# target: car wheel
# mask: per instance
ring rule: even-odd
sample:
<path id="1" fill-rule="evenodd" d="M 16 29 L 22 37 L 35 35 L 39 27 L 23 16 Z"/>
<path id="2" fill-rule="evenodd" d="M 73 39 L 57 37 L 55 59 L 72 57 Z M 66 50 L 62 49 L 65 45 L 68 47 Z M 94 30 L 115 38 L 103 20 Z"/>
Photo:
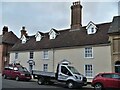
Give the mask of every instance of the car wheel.
<path id="1" fill-rule="evenodd" d="M 19 81 L 19 77 L 18 76 L 14 79 L 17 81 Z"/>
<path id="2" fill-rule="evenodd" d="M 103 90 L 103 85 L 99 83 L 96 83 L 94 86 L 94 90 Z"/>
<path id="3" fill-rule="evenodd" d="M 5 79 L 8 77 L 4 74 L 3 77 Z"/>
<path id="4" fill-rule="evenodd" d="M 74 82 L 72 81 L 68 81 L 67 83 L 67 87 L 70 89 L 74 88 Z"/>
<path id="5" fill-rule="evenodd" d="M 44 83 L 44 78 L 40 77 L 37 82 L 39 85 L 45 84 Z"/>

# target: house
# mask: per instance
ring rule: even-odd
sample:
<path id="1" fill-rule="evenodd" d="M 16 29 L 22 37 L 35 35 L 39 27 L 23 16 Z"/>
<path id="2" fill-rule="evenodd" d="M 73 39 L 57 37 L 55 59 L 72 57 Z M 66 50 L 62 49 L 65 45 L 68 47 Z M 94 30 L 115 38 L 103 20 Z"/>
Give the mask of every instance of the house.
<path id="1" fill-rule="evenodd" d="M 82 26 L 81 20 L 82 21 L 81 15 L 82 11 L 82 7 L 79 2 L 74 2 L 72 6 L 71 7 L 71 28 L 63 30 L 57 30 L 53 28 L 46 33 L 45 33 L 38 31 L 35 35 L 31 36 L 29 36 L 26 32 L 25 27 L 22 28 L 21 33 L 21 38 L 12 48 L 10 52 L 10 63 L 19 63 L 26 67 L 31 71 L 33 69 L 38 69 L 36 70 L 55 72 L 58 63 L 62 61 L 63 60 L 67 60 L 71 62 L 78 70 L 80 72 L 85 75 L 88 79 L 88 81 L 91 81 L 94 76 L 98 73 L 103 72 L 111 72 L 115 71 L 115 67 L 119 68 L 120 64 L 115 66 L 115 60 L 120 61 L 119 55 L 120 51 L 117 51 L 118 59 L 113 60 L 114 56 L 114 54 L 112 51 L 113 45 L 112 41 L 113 41 L 115 37 L 120 43 L 120 39 L 119 30 L 114 33 L 114 29 L 120 29 L 118 28 L 114 28 L 115 24 L 118 20 L 114 18 L 119 18 L 119 16 L 115 17 L 114 16 L 113 22 L 97 24 L 93 23 L 95 22 L 90 21 L 87 26 Z M 117 41 L 116 44 L 115 48 L 118 48 L 119 45 Z"/>
<path id="2" fill-rule="evenodd" d="M 116 72 L 120 72 L 120 16 L 117 16 L 116 18 L 115 16 L 112 22 L 108 32 L 109 36 L 109 40 L 111 41 L 111 49 L 112 63 L 112 70 Z"/>
<path id="3" fill-rule="evenodd" d="M 8 64 L 9 64 L 9 51 L 16 42 L 18 39 L 16 35 L 11 31 L 8 32 L 8 27 L 6 26 L 4 26 L 2 32 L 3 32 L 1 36 L 0 34 L 0 72 L 1 72 L 4 66 Z"/>

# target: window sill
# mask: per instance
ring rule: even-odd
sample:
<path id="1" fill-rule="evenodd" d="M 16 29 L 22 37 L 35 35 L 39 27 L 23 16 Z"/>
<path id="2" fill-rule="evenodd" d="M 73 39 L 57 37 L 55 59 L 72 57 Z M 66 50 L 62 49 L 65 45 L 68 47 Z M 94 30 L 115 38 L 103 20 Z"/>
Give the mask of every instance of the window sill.
<path id="1" fill-rule="evenodd" d="M 94 57 L 83 57 L 86 59 L 94 59 Z"/>
<path id="2" fill-rule="evenodd" d="M 92 77 L 86 76 L 87 79 L 93 79 L 95 77 L 90 76 Z"/>
<path id="3" fill-rule="evenodd" d="M 49 60 L 49 58 L 43 58 L 43 60 Z"/>

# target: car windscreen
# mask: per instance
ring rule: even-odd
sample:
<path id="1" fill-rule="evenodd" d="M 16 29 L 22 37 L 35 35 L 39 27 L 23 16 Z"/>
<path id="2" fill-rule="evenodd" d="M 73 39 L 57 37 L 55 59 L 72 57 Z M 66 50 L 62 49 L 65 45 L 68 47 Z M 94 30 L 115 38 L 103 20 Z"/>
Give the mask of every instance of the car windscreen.
<path id="1" fill-rule="evenodd" d="M 80 73 L 72 66 L 68 66 L 68 67 L 73 74 L 77 74 L 80 75 Z"/>
<path id="2" fill-rule="evenodd" d="M 19 67 L 19 69 L 18 67 L 19 71 L 24 72 L 28 72 L 28 70 L 24 67 Z"/>

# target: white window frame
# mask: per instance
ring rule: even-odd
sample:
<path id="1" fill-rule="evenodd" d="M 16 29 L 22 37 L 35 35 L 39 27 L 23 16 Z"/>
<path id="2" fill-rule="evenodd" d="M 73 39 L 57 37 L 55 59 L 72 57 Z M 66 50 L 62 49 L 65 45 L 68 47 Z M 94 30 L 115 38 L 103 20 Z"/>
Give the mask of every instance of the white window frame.
<path id="1" fill-rule="evenodd" d="M 84 50 L 84 58 L 89 58 L 87 59 L 92 58 L 93 58 L 93 47 L 85 47 Z"/>
<path id="2" fill-rule="evenodd" d="M 93 71 L 93 66 L 92 64 L 85 64 L 84 67 L 84 75 L 88 78 L 93 78 L 93 73 L 94 69 Z M 86 65 L 87 67 L 88 65 L 92 66 L 90 69 L 89 67 L 90 70 L 86 70 Z M 87 68 L 88 69 L 88 66 Z"/>
<path id="3" fill-rule="evenodd" d="M 48 71 L 48 64 L 43 64 L 43 71 L 46 72 Z"/>
<path id="4" fill-rule="evenodd" d="M 48 60 L 49 58 L 49 51 L 48 50 L 44 50 L 43 53 L 43 58 L 44 60 Z"/>
<path id="5" fill-rule="evenodd" d="M 35 34 L 36 40 L 37 42 L 41 40 L 42 38 L 42 36 L 38 31 L 36 35 Z"/>
<path id="6" fill-rule="evenodd" d="M 29 54 L 29 59 L 32 60 L 34 59 L 34 51 L 30 51 Z M 32 58 L 31 56 L 32 54 Z"/>
<path id="7" fill-rule="evenodd" d="M 25 44 L 27 40 L 27 38 L 23 35 L 21 39 L 22 40 L 22 44 Z"/>
<path id="8" fill-rule="evenodd" d="M 15 60 L 19 59 L 18 58 L 18 52 L 15 52 Z"/>

